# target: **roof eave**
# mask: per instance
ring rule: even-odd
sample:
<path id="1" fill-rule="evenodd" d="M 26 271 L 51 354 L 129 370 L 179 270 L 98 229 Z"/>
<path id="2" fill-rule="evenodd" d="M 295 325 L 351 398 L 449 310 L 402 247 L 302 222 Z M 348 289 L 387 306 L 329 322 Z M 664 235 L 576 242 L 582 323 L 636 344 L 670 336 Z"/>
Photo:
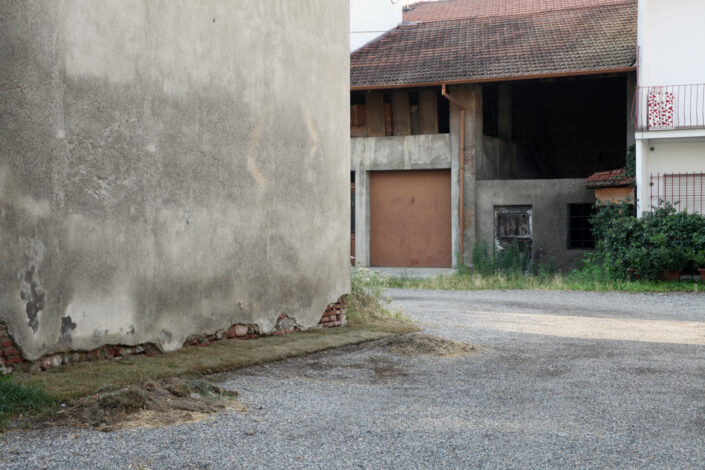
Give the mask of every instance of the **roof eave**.
<path id="1" fill-rule="evenodd" d="M 619 68 L 589 70 L 527 75 L 500 77 L 494 77 L 478 79 L 446 80 L 447 81 L 426 82 L 395 84 L 363 85 L 364 86 L 351 86 L 351 91 L 364 91 L 384 89 L 410 88 L 449 85 L 457 85 L 481 83 L 493 82 L 512 81 L 553 78 L 586 76 L 595 75 L 621 73 L 627 73 L 636 71 L 636 66 L 630 66 Z"/>

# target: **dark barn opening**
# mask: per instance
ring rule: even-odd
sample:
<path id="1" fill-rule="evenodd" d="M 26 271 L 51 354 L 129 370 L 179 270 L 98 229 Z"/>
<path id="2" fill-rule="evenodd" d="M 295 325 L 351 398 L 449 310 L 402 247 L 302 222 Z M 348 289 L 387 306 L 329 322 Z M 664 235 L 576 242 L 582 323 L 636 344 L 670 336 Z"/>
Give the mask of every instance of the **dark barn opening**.
<path id="1" fill-rule="evenodd" d="M 626 147 L 627 113 L 626 77 L 589 78 L 518 82 L 510 84 L 510 91 L 497 97 L 496 85 L 483 86 L 483 110 L 486 158 L 478 173 L 479 179 L 528 179 L 583 178 L 595 172 L 624 167 Z M 499 129 L 493 128 L 498 121 Z"/>

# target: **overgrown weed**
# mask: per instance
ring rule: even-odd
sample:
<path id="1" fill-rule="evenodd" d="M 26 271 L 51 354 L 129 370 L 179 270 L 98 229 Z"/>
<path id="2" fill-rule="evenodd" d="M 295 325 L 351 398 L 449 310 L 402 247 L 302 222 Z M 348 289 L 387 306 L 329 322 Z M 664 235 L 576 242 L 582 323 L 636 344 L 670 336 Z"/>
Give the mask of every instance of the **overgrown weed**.
<path id="1" fill-rule="evenodd" d="M 362 324 L 376 320 L 392 320 L 405 322 L 410 320 L 399 310 L 392 311 L 387 307 L 392 300 L 384 296 L 384 291 L 387 287 L 386 281 L 392 277 L 364 268 L 353 268 L 351 275 L 351 292 L 346 298 L 347 320 L 352 324 Z M 396 279 L 402 283 L 412 282 L 414 279 L 404 274 Z"/>

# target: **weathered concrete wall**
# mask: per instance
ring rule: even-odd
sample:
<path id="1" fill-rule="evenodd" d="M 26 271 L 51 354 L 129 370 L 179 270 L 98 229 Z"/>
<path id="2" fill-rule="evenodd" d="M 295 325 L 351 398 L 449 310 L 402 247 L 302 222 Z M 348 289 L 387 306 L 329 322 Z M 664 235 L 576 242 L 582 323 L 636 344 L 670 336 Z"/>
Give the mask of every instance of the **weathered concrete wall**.
<path id="1" fill-rule="evenodd" d="M 354 138 L 350 140 L 351 169 L 355 172 L 355 248 L 356 264 L 360 266 L 370 266 L 370 218 L 369 171 L 408 170 L 451 169 L 451 215 L 453 226 L 457 227 L 458 193 L 457 161 L 453 162 L 449 133 L 424 135 Z M 452 232 L 452 248 L 454 254 L 457 250 L 457 229 Z"/>
<path id="2" fill-rule="evenodd" d="M 565 271 L 575 268 L 584 256 L 584 250 L 568 249 L 568 204 L 577 203 L 595 203 L 593 190 L 584 189 L 584 179 L 555 179 L 551 180 L 489 180 L 477 181 L 477 214 L 478 240 L 483 239 L 491 243 L 494 241 L 494 206 L 533 206 L 533 258 L 535 263 L 548 263 L 549 258 L 553 258 L 556 268 Z M 472 247 L 467 247 L 465 252 L 470 253 Z"/>
<path id="3" fill-rule="evenodd" d="M 421 135 L 356 138 L 350 139 L 351 155 L 351 164 L 353 169 L 363 167 L 369 171 L 390 170 L 439 169 L 450 169 L 451 161 L 449 134 L 426 134 Z"/>
<path id="4" fill-rule="evenodd" d="M 28 360 L 56 351 L 92 349 L 107 344 L 155 343 L 164 350 L 177 349 L 190 334 L 211 332 L 236 323 L 257 324 L 263 333 L 271 330 L 280 314 L 286 313 L 304 327 L 316 326 L 327 306 L 349 290 L 349 152 L 348 2 L 344 0 L 260 0 L 256 2 L 135 0 L 56 0 L 28 1 L 0 0 L 0 246 L 0 317 Z"/>
<path id="5" fill-rule="evenodd" d="M 464 258 L 468 260 L 472 245 L 476 242 L 477 221 L 475 216 L 476 212 L 476 199 L 477 163 L 483 157 L 482 112 L 482 89 L 477 85 L 460 85 L 448 87 L 449 94 L 458 102 L 462 104 L 465 110 L 464 194 L 463 223 L 463 246 Z M 450 105 L 450 127 L 451 153 L 459 169 L 460 130 L 461 112 L 456 105 Z M 453 233 L 459 233 L 459 225 L 454 224 Z M 459 198 L 459 194 L 453 193 L 454 201 Z M 460 251 L 454 246 L 454 254 Z"/>

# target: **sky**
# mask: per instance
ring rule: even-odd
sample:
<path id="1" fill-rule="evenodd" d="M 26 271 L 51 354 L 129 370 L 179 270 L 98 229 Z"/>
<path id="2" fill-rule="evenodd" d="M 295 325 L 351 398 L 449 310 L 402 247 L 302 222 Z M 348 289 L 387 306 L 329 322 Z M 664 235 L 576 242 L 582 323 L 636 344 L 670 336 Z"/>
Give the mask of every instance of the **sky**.
<path id="1" fill-rule="evenodd" d="M 384 32 L 397 26 L 402 20 L 402 10 L 403 6 L 417 2 L 419 0 L 350 0 L 350 39 L 351 51 L 355 50 L 369 41 L 380 35 Z"/>

